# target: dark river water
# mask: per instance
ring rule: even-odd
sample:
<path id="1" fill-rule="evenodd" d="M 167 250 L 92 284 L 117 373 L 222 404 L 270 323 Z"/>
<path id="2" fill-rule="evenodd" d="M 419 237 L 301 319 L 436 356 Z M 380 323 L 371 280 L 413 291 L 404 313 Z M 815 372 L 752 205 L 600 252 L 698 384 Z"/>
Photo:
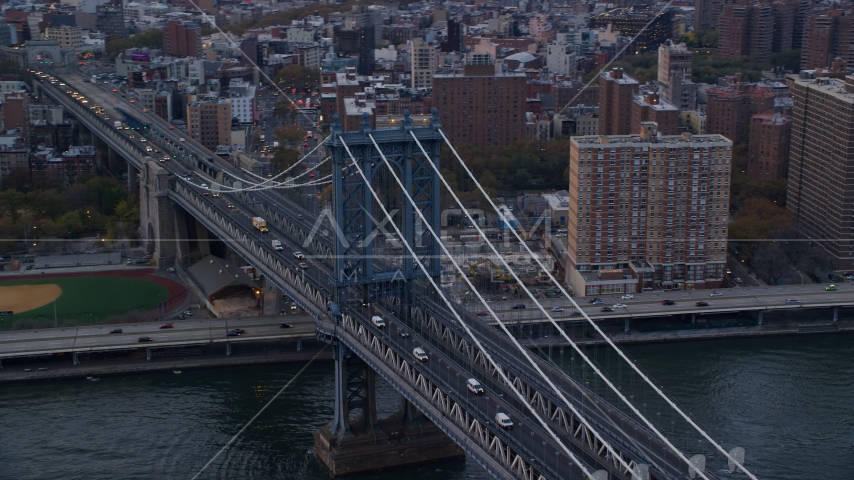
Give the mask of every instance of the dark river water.
<path id="1" fill-rule="evenodd" d="M 300 365 L 274 365 L 108 377 L 96 381 L 78 380 L 0 385 L 0 479 L 190 479 L 304 366 Z M 850 463 L 854 445 L 854 336 L 842 335 L 805 336 L 630 346 L 627 351 L 687 412 L 728 448 L 738 444 L 746 449 L 747 466 L 760 478 L 786 480 L 813 478 L 853 479 Z M 244 433 L 197 478 L 207 479 L 329 479 L 328 473 L 312 453 L 312 433 L 332 418 L 333 364 L 316 363 L 308 367 L 276 401 Z M 474 461 L 467 460 L 364 475 L 355 478 L 423 480 L 490 478 Z M 400 399 L 388 385 L 378 386 L 380 414 L 395 410 Z M 716 471 L 726 463 L 710 456 L 709 468 Z M 687 453 L 709 452 L 702 444 Z M 693 441 L 691 435 L 680 439 L 681 445 Z M 724 478 L 748 478 L 741 474 Z"/>

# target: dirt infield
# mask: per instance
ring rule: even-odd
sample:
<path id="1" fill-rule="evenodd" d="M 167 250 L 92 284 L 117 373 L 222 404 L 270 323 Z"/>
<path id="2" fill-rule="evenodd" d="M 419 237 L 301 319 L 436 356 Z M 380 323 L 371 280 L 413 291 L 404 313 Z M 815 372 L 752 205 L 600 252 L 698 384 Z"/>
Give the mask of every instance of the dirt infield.
<path id="1" fill-rule="evenodd" d="M 15 313 L 23 313 L 43 306 L 57 299 L 62 294 L 62 290 L 57 284 L 43 284 L 41 285 L 32 285 L 0 286 L 0 310 L 5 311 L 12 311 Z"/>

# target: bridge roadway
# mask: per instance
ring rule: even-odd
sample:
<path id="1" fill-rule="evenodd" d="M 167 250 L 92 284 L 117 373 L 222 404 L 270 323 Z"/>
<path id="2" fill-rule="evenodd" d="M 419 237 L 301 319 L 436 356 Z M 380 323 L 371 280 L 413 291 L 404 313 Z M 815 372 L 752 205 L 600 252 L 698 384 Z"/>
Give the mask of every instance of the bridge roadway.
<path id="1" fill-rule="evenodd" d="M 693 314 L 699 315 L 722 314 L 750 311 L 759 312 L 763 311 L 842 307 L 854 307 L 854 282 L 836 283 L 837 291 L 825 291 L 826 284 L 791 285 L 760 287 L 737 287 L 717 290 L 722 296 L 711 297 L 712 290 L 678 291 L 663 292 L 659 291 L 636 294 L 633 299 L 622 299 L 620 294 L 599 295 L 594 297 L 575 297 L 576 302 L 593 319 L 639 319 L 672 315 Z M 546 320 L 530 299 L 522 300 L 503 300 L 490 303 L 494 310 L 510 320 L 526 323 L 538 323 Z M 562 307 L 564 312 L 550 312 L 556 320 L 580 319 L 580 316 L 571 317 L 575 307 L 565 299 L 544 298 L 539 300 L 547 308 Z M 587 302 L 592 298 L 601 298 L 605 303 L 593 305 Z M 521 303 L 526 305 L 525 310 L 513 310 L 513 306 Z M 601 312 L 602 307 L 612 307 L 614 312 Z M 663 305 L 663 300 L 672 300 L 675 305 Z M 709 306 L 697 307 L 696 302 L 706 302 Z M 479 306 L 469 306 L 472 311 L 480 311 Z M 627 307 L 613 308 L 613 304 L 621 304 Z M 788 298 L 799 301 L 795 303 L 787 302 Z"/>
<path id="2" fill-rule="evenodd" d="M 204 194 L 177 181 L 168 193 L 172 199 L 205 225 L 213 233 L 226 241 L 237 253 L 251 262 L 272 282 L 287 292 L 321 324 L 326 316 L 324 308 L 328 299 L 329 279 L 325 269 L 315 263 L 306 270 L 295 268 L 295 259 L 287 257 L 299 246 L 291 236 L 276 231 L 277 225 L 271 225 L 271 235 L 263 235 L 247 225 L 248 216 L 237 215 L 219 200 Z M 537 438 L 549 438 L 540 426 L 523 420 L 522 408 L 512 400 L 507 400 L 507 406 L 526 427 L 515 431 L 534 432 L 531 442 L 524 442 L 527 438 L 498 429 L 489 417 L 490 412 L 477 403 L 465 404 L 455 412 L 461 418 L 478 420 L 480 427 L 460 430 L 443 418 L 431 416 L 434 421 L 492 473 L 498 477 L 530 478 L 534 469 L 548 478 L 564 478 L 561 459 L 554 444 L 541 445 L 543 450 L 536 448 Z M 618 424 L 602 424 L 604 436 L 615 438 L 614 444 L 627 460 L 639 463 L 650 463 L 654 478 L 687 478 L 687 467 L 672 458 L 673 454 L 656 448 L 651 438 L 644 439 L 652 450 L 646 455 L 635 438 L 623 432 L 646 432 L 642 428 L 617 410 L 608 407 L 610 415 L 620 419 Z M 593 467 L 598 463 L 612 471 L 613 478 L 627 478 L 603 456 L 601 442 L 588 436 L 588 444 L 584 444 L 585 430 L 564 406 L 551 400 L 541 400 L 539 406 L 548 412 L 555 424 L 560 425 L 574 437 L 582 438 L 581 447 L 577 444 L 572 448 L 587 448 L 584 461 Z M 414 363 L 410 352 L 404 351 L 409 345 L 396 345 L 386 337 L 377 336 L 378 348 L 385 346 L 400 359 L 396 365 L 441 383 L 443 390 L 453 390 L 459 399 L 465 387 L 454 389 L 431 370 L 438 362 Z M 340 333 L 361 358 L 372 359 L 372 351 L 356 341 L 358 333 L 372 327 L 366 317 L 351 314 L 347 317 L 351 334 Z M 396 386 L 402 394 L 412 397 L 415 393 L 415 384 L 403 385 L 400 373 L 389 370 L 387 366 L 373 361 L 372 366 Z M 548 397 L 547 393 L 533 390 L 530 385 L 543 388 L 525 367 L 520 367 L 516 379 L 532 399 Z M 431 336 L 422 337 L 425 328 L 415 328 L 407 341 L 424 345 L 431 344 Z M 290 244 L 287 251 L 277 253 L 269 243 L 273 235 Z M 186 173 L 186 166 L 166 161 L 162 166 L 175 175 Z M 484 382 L 493 391 L 506 390 L 498 394 L 498 398 L 508 398 L 506 387 L 493 380 Z M 462 363 L 454 373 L 465 377 L 472 368 L 471 360 Z M 447 315 L 435 314 L 430 320 L 434 326 L 440 323 L 447 324 Z M 491 353 L 501 362 L 508 353 L 497 346 Z M 435 409 L 423 402 L 413 402 L 429 416 Z M 494 330 L 470 314 L 470 318 L 493 334 Z M 438 360 L 448 353 L 433 347 L 432 352 Z M 559 372 L 553 373 L 569 386 L 574 383 Z M 450 395 L 436 391 L 434 398 Z M 104 135 L 106 126 L 95 126 Z M 59 103 L 68 104 L 70 99 L 62 98 Z M 71 111 L 84 116 L 88 111 Z M 596 402 L 591 395 L 589 403 L 592 407 Z M 229 199 L 230 194 L 223 194 L 221 198 Z"/>
<path id="3" fill-rule="evenodd" d="M 217 343 L 230 343 L 265 340 L 290 339 L 314 337 L 315 327 L 314 319 L 304 314 L 278 317 L 248 317 L 236 319 L 204 319 L 170 320 L 132 324 L 101 325 L 72 328 L 56 328 L 0 332 L 0 358 L 26 357 L 59 353 L 83 353 L 156 347 L 176 347 Z M 245 329 L 245 333 L 238 337 L 226 337 L 226 332 L 236 328 Z M 151 337 L 153 342 L 138 342 L 139 337 Z M 124 332 L 120 334 L 109 334 L 114 328 L 121 328 Z M 292 328 L 279 328 L 282 322 L 293 324 Z M 171 322 L 174 327 L 165 329 L 158 327 Z"/>

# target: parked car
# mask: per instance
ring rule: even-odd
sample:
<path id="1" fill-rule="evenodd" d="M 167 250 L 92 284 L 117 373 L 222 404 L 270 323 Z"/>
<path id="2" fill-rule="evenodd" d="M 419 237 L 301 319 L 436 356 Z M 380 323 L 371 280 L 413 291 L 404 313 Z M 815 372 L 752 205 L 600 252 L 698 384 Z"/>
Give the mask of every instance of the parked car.
<path id="1" fill-rule="evenodd" d="M 123 329 L 119 328 L 115 328 L 117 329 L 113 329 L 108 333 L 113 334 L 118 334 L 123 333 Z"/>
<path id="2" fill-rule="evenodd" d="M 702 301 L 698 302 L 697 301 L 695 305 L 698 307 L 705 307 L 710 305 L 706 302 Z"/>
<path id="3" fill-rule="evenodd" d="M 466 384 L 467 388 L 472 394 L 479 395 L 485 393 L 485 391 L 481 384 L 477 380 L 473 378 L 468 378 Z"/>
<path id="4" fill-rule="evenodd" d="M 189 316 L 193 316 L 193 312 L 191 310 L 187 310 L 183 312 L 184 315 Z"/>
<path id="5" fill-rule="evenodd" d="M 429 358 L 425 350 L 421 347 L 417 347 L 413 350 L 413 354 L 418 361 L 424 362 L 429 360 Z"/>

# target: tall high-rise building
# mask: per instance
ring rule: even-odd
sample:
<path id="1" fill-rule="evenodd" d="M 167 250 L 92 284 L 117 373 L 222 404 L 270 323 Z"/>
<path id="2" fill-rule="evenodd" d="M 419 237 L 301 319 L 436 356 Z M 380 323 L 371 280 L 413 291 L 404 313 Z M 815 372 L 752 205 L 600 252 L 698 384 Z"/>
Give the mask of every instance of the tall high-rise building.
<path id="1" fill-rule="evenodd" d="M 787 175 L 791 129 L 791 121 L 779 114 L 769 114 L 755 114 L 750 118 L 749 137 L 749 143 L 747 172 L 749 176 L 760 181 L 780 179 L 785 179 Z"/>
<path id="2" fill-rule="evenodd" d="M 760 113 L 773 113 L 775 94 L 765 89 L 749 88 L 739 88 L 713 87 L 707 93 L 706 121 L 705 132 L 712 134 L 721 134 L 736 144 L 748 141 L 750 116 Z"/>
<path id="3" fill-rule="evenodd" d="M 231 145 L 232 105 L 228 100 L 220 100 L 216 101 L 201 101 L 188 104 L 186 119 L 189 137 L 197 141 L 210 150 L 215 151 L 219 145 Z"/>
<path id="4" fill-rule="evenodd" d="M 850 75 L 843 79 L 829 78 L 791 78 L 789 84 L 794 99 L 788 174 L 786 206 L 796 217 L 803 232 L 831 255 L 837 268 L 854 269 L 854 153 L 854 76 Z"/>
<path id="5" fill-rule="evenodd" d="M 444 53 L 458 52 L 463 50 L 462 43 L 462 29 L 461 24 L 453 19 L 447 19 L 447 40 L 441 44 L 440 50 Z"/>
<path id="6" fill-rule="evenodd" d="M 719 46 L 717 54 L 723 58 L 736 58 L 748 56 L 757 61 L 767 61 L 771 54 L 774 35 L 774 15 L 771 5 L 757 2 L 753 3 L 745 1 L 738 4 L 728 4 L 724 6 L 719 21 Z"/>
<path id="7" fill-rule="evenodd" d="M 658 81 L 661 86 L 661 95 L 664 100 L 682 110 L 692 110 L 696 109 L 697 87 L 692 81 L 693 52 L 683 43 L 675 44 L 669 40 L 659 47 L 658 56 Z"/>
<path id="8" fill-rule="evenodd" d="M 730 3 L 734 3 L 734 0 L 695 0 L 694 28 L 700 30 L 712 30 L 717 29 L 721 13 L 725 4 Z"/>
<path id="9" fill-rule="evenodd" d="M 433 104 L 438 110 L 444 130 L 449 133 L 451 142 L 458 144 L 467 144 L 483 148 L 490 146 L 504 146 L 526 138 L 526 99 L 525 91 L 527 78 L 525 74 L 512 72 L 495 73 L 495 65 L 465 65 L 462 71 L 448 74 L 435 75 L 433 79 Z"/>
<path id="10" fill-rule="evenodd" d="M 432 78 L 435 72 L 436 59 L 435 58 L 435 47 L 421 38 L 412 39 L 411 45 L 411 62 L 412 68 L 411 83 L 411 87 L 417 89 L 428 89 L 432 88 Z"/>
<path id="11" fill-rule="evenodd" d="M 849 69 L 854 66 L 854 10 L 841 10 L 833 9 L 823 13 L 811 15 L 808 19 L 805 27 L 801 61 L 801 68 L 808 70 L 829 67 L 836 57 L 841 57 Z"/>
<path id="12" fill-rule="evenodd" d="M 639 82 L 619 68 L 599 73 L 599 133 L 603 135 L 626 135 L 631 134 L 631 117 L 633 97 L 639 90 Z"/>
<path id="13" fill-rule="evenodd" d="M 98 31 L 102 33 L 107 37 L 124 37 L 127 32 L 124 23 L 123 1 L 116 1 L 110 3 L 96 6 L 96 27 Z"/>
<path id="14" fill-rule="evenodd" d="M 776 0 L 771 3 L 774 21 L 773 29 L 772 52 L 784 52 L 792 49 L 796 17 L 798 10 L 798 4 L 790 0 Z"/>
<path id="15" fill-rule="evenodd" d="M 571 138 L 569 171 L 568 244 L 567 281 L 577 296 L 632 292 L 656 288 L 716 288 L 722 284 L 726 260 L 729 185 L 732 143 L 721 135 L 704 135 L 658 136 L 654 122 L 646 122 L 639 134 L 618 136 L 577 136 Z"/>
<path id="16" fill-rule="evenodd" d="M 199 25 L 175 20 L 170 20 L 163 32 L 163 53 L 168 55 L 182 57 L 200 57 L 202 52 L 201 35 L 201 29 Z"/>

